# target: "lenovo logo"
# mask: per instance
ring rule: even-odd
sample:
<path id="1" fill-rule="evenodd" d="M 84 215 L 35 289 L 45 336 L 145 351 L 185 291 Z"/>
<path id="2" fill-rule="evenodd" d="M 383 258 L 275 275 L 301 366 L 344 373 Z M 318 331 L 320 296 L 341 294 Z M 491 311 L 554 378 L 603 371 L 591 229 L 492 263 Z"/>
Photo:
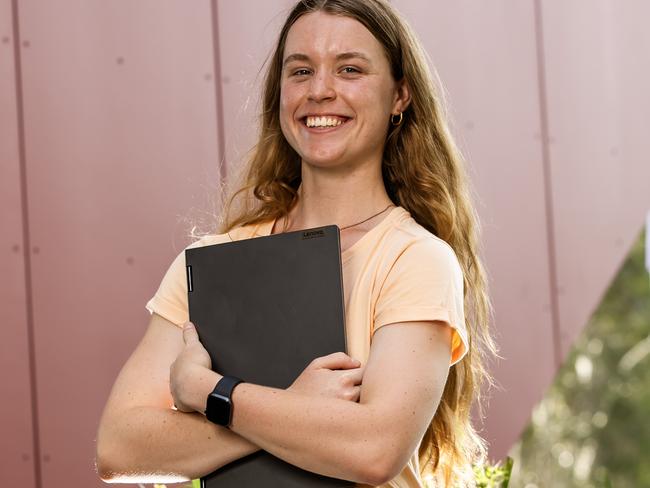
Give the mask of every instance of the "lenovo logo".
<path id="1" fill-rule="evenodd" d="M 309 239 L 313 238 L 322 237 L 326 234 L 323 230 L 314 230 L 312 231 L 306 231 L 302 233 L 302 239 Z"/>

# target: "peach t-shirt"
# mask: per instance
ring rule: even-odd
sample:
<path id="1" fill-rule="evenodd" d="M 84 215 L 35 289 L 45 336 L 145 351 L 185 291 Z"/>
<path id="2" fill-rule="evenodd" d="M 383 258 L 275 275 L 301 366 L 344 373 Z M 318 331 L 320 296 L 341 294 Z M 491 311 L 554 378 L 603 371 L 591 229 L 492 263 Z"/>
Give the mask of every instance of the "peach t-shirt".
<path id="1" fill-rule="evenodd" d="M 348 354 L 366 364 L 368 360 L 373 332 L 384 325 L 409 321 L 445 321 L 453 327 L 451 366 L 460 360 L 467 352 L 468 344 L 463 305 L 463 275 L 455 253 L 448 244 L 418 224 L 404 208 L 396 207 L 377 225 L 342 253 L 343 280 Z M 183 250 L 173 261 L 154 297 L 146 304 L 146 308 L 179 326 L 188 320 L 187 290 L 185 270 L 185 254 Z M 206 236 L 187 247 L 191 248 L 269 235 L 275 222 L 270 222 L 234 229 L 228 234 Z M 382 487 L 399 488 L 423 488 L 420 474 L 417 448 L 401 473 Z"/>

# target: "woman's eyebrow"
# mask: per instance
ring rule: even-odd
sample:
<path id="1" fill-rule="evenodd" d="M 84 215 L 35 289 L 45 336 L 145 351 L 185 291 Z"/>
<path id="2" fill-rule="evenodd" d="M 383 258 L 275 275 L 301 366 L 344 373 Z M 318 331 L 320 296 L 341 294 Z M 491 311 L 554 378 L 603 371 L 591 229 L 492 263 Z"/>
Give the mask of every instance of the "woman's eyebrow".
<path id="1" fill-rule="evenodd" d="M 354 58 L 358 58 L 362 60 L 371 64 L 370 60 L 364 53 L 360 52 L 352 51 L 354 52 L 345 52 L 337 55 L 336 58 L 338 60 L 345 60 Z"/>
<path id="2" fill-rule="evenodd" d="M 371 64 L 370 60 L 364 53 L 356 51 L 352 51 L 350 52 L 346 52 L 336 55 L 336 60 L 338 61 L 351 59 L 356 58 L 360 59 L 367 62 Z M 308 55 L 301 53 L 294 53 L 289 55 L 285 58 L 283 62 L 283 66 L 293 61 L 303 61 L 307 62 L 311 60 Z"/>
<path id="3" fill-rule="evenodd" d="M 293 61 L 308 61 L 311 59 L 305 54 L 299 53 L 295 53 L 286 57 L 283 62 L 283 66 Z"/>

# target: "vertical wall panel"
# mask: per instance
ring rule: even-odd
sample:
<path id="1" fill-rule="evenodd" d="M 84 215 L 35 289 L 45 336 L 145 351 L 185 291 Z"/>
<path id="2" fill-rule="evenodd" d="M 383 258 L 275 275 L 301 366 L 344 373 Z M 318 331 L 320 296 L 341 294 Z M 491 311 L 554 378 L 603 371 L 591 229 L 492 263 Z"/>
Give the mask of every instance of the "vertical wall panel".
<path id="1" fill-rule="evenodd" d="M 484 229 L 484 244 L 495 314 L 494 328 L 502 359 L 491 369 L 503 391 L 494 390 L 487 410 L 484 435 L 490 443 L 490 456 L 495 459 L 502 457 L 519 435 L 529 417 L 531 408 L 538 401 L 555 373 L 552 328 L 543 169 L 540 142 L 540 124 L 533 10 L 532 1 L 452 2 L 422 2 L 414 0 L 401 0 L 394 3 L 411 23 L 424 45 L 447 91 L 452 130 L 457 137 L 468 161 L 470 174 L 477 193 L 477 204 Z"/>
<path id="2" fill-rule="evenodd" d="M 27 0 L 21 3 L 20 19 L 23 42 L 25 117 L 31 234 L 33 245 L 34 307 L 44 487 L 79 486 L 104 486 L 94 471 L 94 440 L 101 411 L 119 369 L 143 333 L 149 319 L 143 305 L 154 292 L 173 257 L 188 240 L 185 235 L 195 208 L 205 208 L 208 196 L 217 189 L 217 135 L 210 2 L 193 2 L 190 9 L 184 0 L 127 2 L 79 1 L 44 2 Z"/>
<path id="3" fill-rule="evenodd" d="M 650 32 L 646 26 L 650 14 L 650 3 L 639 0 L 626 2 L 611 0 L 590 1 L 581 0 L 572 2 L 542 2 L 549 122 L 550 150 L 556 235 L 558 282 L 562 353 L 564 357 L 598 303 L 644 223 L 644 216 L 650 205 L 650 149 L 647 132 L 650 109 Z"/>
<path id="4" fill-rule="evenodd" d="M 16 98 L 14 46 L 15 42 L 12 26 L 12 6 L 10 0 L 0 0 L 0 278 L 0 305 L 2 310 L 3 332 L 0 342 L 0 367 L 3 399 L 0 404 L 0 486 L 34 487 L 35 483 L 31 388 L 28 339 L 23 230 L 23 215 L 21 199 L 18 123 Z"/>

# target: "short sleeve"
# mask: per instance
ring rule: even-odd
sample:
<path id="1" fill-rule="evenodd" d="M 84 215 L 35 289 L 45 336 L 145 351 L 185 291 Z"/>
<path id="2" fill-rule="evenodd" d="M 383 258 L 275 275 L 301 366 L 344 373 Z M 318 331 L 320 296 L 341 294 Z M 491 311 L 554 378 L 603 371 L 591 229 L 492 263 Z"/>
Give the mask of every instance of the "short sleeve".
<path id="1" fill-rule="evenodd" d="M 450 366 L 461 360 L 468 351 L 468 343 L 464 312 L 463 273 L 453 249 L 445 242 L 435 237 L 418 240 L 406 248 L 394 262 L 381 287 L 375 307 L 373 333 L 382 326 L 394 323 L 412 321 L 443 321 L 449 324 L 453 329 Z"/>
<path id="2" fill-rule="evenodd" d="M 189 320 L 188 304 L 187 297 L 187 286 L 185 266 L 185 249 L 176 256 L 164 276 L 154 296 L 146 303 L 146 309 L 153 314 L 154 312 L 159 315 L 180 327 Z"/>
<path id="3" fill-rule="evenodd" d="M 181 251 L 172 262 L 164 276 L 154 296 L 149 300 L 145 306 L 150 313 L 155 313 L 159 315 L 180 327 L 189 320 L 189 311 L 187 293 L 187 287 L 185 250 L 192 248 L 221 243 L 226 241 L 225 235 L 208 235 L 194 242 Z"/>

